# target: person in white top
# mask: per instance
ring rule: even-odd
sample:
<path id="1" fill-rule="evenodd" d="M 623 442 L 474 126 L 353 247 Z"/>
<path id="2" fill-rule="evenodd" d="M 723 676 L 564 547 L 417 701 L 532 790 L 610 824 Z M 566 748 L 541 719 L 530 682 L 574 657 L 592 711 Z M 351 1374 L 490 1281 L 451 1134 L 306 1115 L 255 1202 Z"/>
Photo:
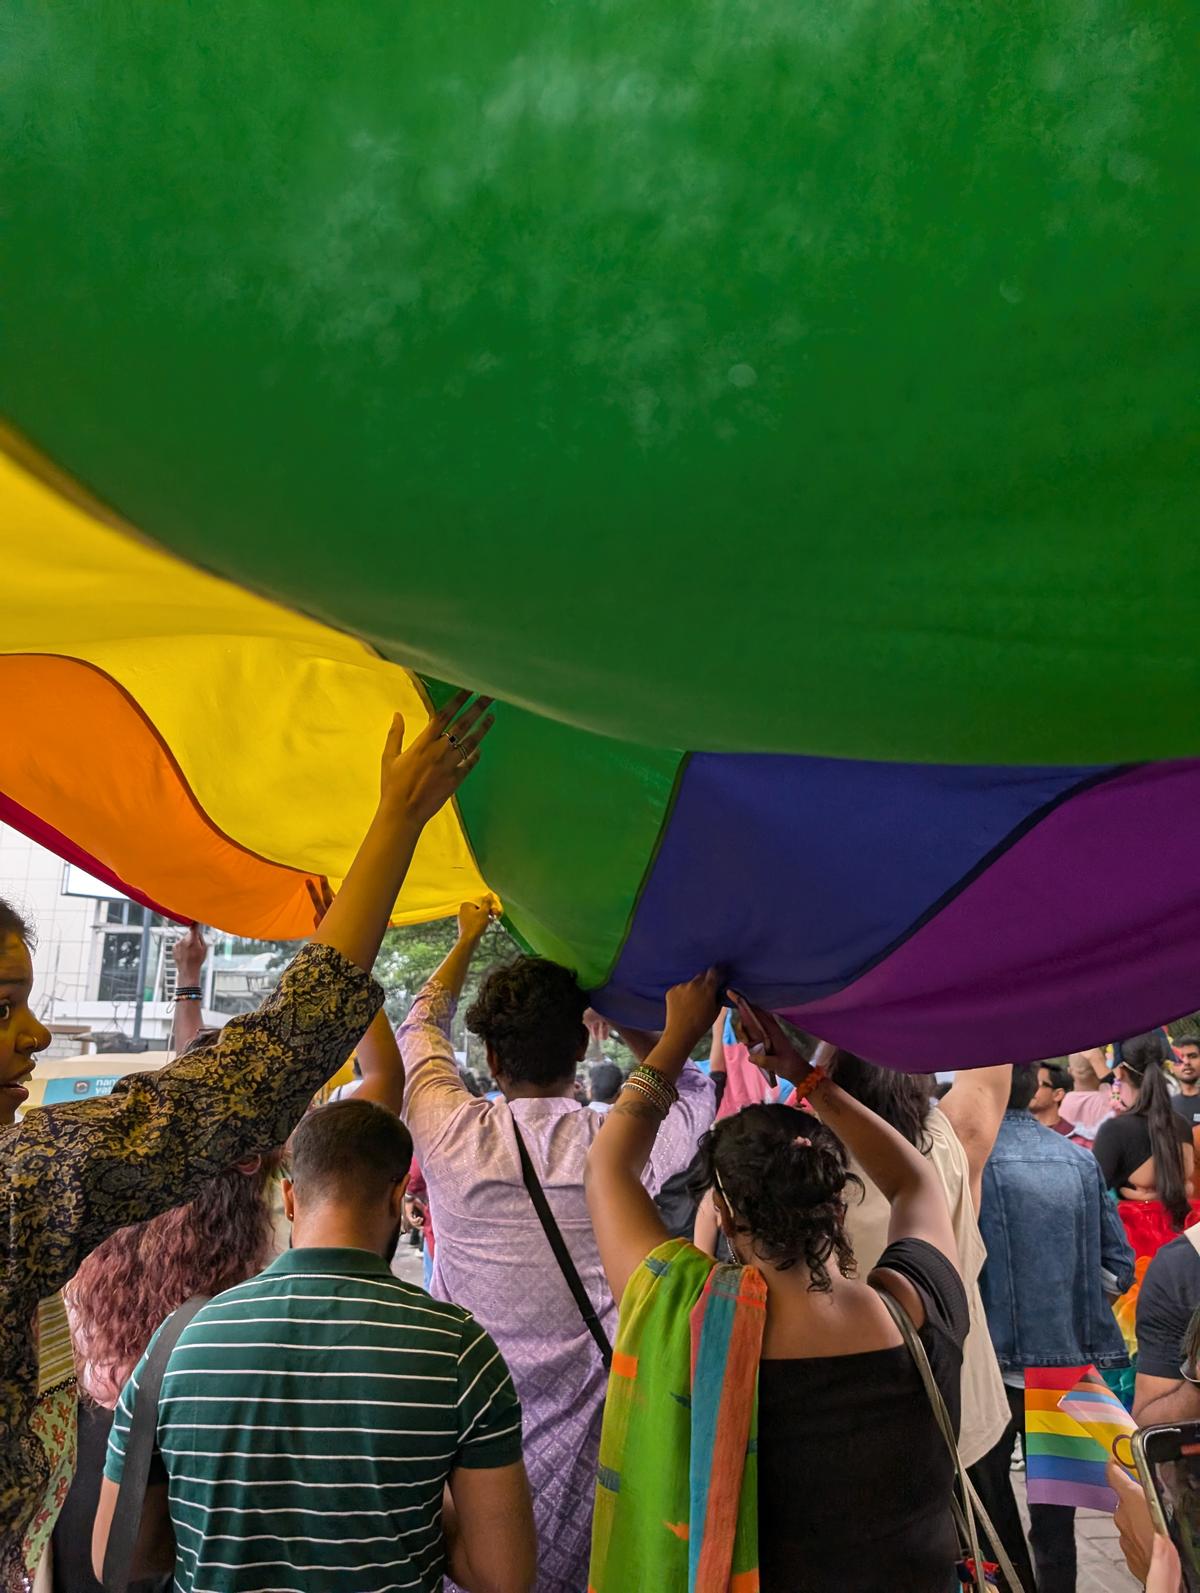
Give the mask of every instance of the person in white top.
<path id="1" fill-rule="evenodd" d="M 606 1115 L 616 1100 L 624 1084 L 625 1076 L 621 1068 L 613 1063 L 606 1061 L 591 1067 L 589 1079 L 589 1106 L 590 1110 L 601 1115 Z"/>
<path id="2" fill-rule="evenodd" d="M 960 1452 L 974 1484 L 1026 1589 L 1035 1586 L 1029 1554 L 1010 1478 L 1011 1445 L 1005 1442 L 1011 1413 L 989 1332 L 977 1282 L 987 1255 L 977 1220 L 983 1169 L 992 1150 L 1009 1095 L 1011 1066 L 960 1071 L 940 1103 L 933 1100 L 934 1076 L 898 1073 L 866 1062 L 850 1053 L 840 1051 L 828 1072 L 846 1092 L 878 1114 L 931 1161 L 943 1186 L 958 1246 L 960 1269 L 967 1292 L 971 1326 L 963 1350 Z M 852 1160 L 852 1169 L 863 1181 L 862 1202 L 850 1204 L 845 1223 L 860 1274 L 866 1276 L 886 1247 L 889 1206 L 883 1196 Z"/>

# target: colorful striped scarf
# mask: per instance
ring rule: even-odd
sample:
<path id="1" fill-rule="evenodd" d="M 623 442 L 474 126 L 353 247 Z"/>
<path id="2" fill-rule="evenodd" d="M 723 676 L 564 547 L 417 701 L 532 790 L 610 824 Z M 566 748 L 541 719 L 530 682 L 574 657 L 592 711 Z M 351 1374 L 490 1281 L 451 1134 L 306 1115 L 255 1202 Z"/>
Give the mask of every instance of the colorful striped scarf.
<path id="1" fill-rule="evenodd" d="M 630 1280 L 623 1298 L 602 1432 L 589 1583 L 590 1593 L 627 1593 L 638 1587 L 658 1593 L 757 1593 L 757 1378 L 766 1306 L 766 1284 L 756 1269 L 719 1265 L 685 1241 L 673 1240 L 652 1252 Z"/>

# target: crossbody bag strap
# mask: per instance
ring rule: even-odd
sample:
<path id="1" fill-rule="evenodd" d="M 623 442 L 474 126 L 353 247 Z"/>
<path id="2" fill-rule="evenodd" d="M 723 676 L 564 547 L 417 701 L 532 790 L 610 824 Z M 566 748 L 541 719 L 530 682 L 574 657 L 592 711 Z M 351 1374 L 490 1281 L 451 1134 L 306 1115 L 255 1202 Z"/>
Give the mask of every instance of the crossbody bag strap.
<path id="1" fill-rule="evenodd" d="M 138 1386 L 125 1454 L 125 1461 L 105 1553 L 102 1582 L 106 1593 L 126 1593 L 142 1520 L 149 1474 L 157 1436 L 159 1399 L 164 1371 L 180 1335 L 209 1297 L 194 1296 L 177 1309 L 162 1327 L 143 1368 Z"/>
<path id="2" fill-rule="evenodd" d="M 584 1285 L 549 1205 L 516 1121 L 511 1119 L 521 1165 L 523 1181 L 561 1273 L 569 1288 L 584 1324 L 597 1346 L 605 1369 L 610 1370 L 612 1361 L 612 1346 Z"/>
<path id="3" fill-rule="evenodd" d="M 976 1584 L 981 1587 L 982 1564 L 976 1522 L 980 1523 L 995 1559 L 1012 1593 L 1023 1593 L 1023 1589 L 999 1536 L 963 1465 L 952 1420 L 932 1371 L 925 1347 L 914 1324 L 901 1304 L 884 1289 L 876 1289 L 903 1338 L 924 1387 L 936 1422 L 952 1458 L 961 1495 L 961 1503 L 954 1501 L 956 1519 L 965 1536 L 976 1567 Z"/>

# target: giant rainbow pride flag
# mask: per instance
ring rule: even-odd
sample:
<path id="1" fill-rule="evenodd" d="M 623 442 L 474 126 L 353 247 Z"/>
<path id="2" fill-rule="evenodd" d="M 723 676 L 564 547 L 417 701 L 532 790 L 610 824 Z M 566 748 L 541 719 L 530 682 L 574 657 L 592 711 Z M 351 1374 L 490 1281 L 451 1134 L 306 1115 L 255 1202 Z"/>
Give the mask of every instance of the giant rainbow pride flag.
<path id="1" fill-rule="evenodd" d="M 270 938 L 305 932 L 307 875 L 342 876 L 369 812 L 378 744 L 395 705 L 415 730 L 451 683 L 494 692 L 502 706 L 483 767 L 423 840 L 396 921 L 427 919 L 490 887 L 524 943 L 575 965 L 613 1017 L 655 1022 L 668 984 L 716 961 L 751 995 L 871 1058 L 920 1070 L 1057 1054 L 1138 1030 L 1200 1006 L 1200 656 L 1194 299 L 1200 218 L 1187 163 L 1199 96 L 1187 9 L 1162 0 L 1031 9 L 705 0 L 684 14 L 664 0 L 391 7 L 376 0 L 231 0 L 147 9 L 136 0 L 13 0 L 1 16 L 4 248 L 0 255 L 0 560 L 4 581 L 0 642 L 0 816 L 166 913 Z"/>

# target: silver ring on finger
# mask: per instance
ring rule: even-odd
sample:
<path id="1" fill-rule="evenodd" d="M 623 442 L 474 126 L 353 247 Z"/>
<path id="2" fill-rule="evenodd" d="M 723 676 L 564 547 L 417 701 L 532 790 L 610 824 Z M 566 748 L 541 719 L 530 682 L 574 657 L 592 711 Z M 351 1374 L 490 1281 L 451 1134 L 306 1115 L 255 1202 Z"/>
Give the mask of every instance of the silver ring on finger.
<path id="1" fill-rule="evenodd" d="M 443 732 L 443 736 L 456 751 L 461 751 L 461 744 L 458 738 L 449 730 Z"/>

